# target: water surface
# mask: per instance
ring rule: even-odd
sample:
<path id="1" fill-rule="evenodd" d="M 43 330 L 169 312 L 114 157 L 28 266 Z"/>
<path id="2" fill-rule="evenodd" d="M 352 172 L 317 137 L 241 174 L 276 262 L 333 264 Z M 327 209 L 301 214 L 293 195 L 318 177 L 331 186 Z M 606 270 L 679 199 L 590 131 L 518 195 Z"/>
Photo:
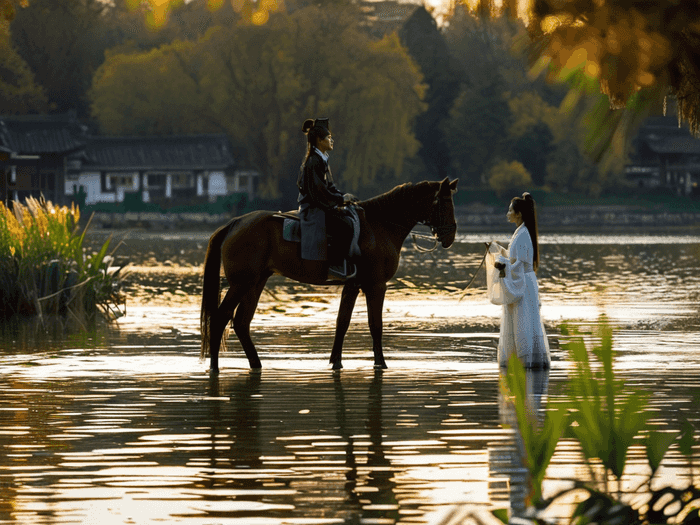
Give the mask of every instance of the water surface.
<path id="1" fill-rule="evenodd" d="M 392 281 L 385 306 L 385 353 L 390 369 L 374 371 L 364 305 L 361 297 L 344 347 L 344 370 L 335 373 L 327 365 L 339 295 L 337 288 L 311 287 L 273 277 L 252 326 L 264 369 L 252 373 L 232 334 L 232 352 L 222 357 L 222 374 L 211 378 L 199 355 L 199 275 L 209 233 L 159 234 L 131 232 L 116 254 L 132 262 L 125 316 L 112 326 L 76 335 L 29 326 L 3 328 L 0 351 L 0 523 L 373 524 L 430 523 L 443 507 L 466 502 L 490 508 L 521 505 L 524 476 L 511 428 L 513 413 L 502 397 L 495 360 L 500 310 L 485 299 L 483 269 L 468 292 L 462 291 L 481 262 L 485 241 L 510 237 L 506 231 L 460 237 L 450 250 L 424 254 L 407 243 L 396 279 Z M 552 348 L 553 370 L 531 377 L 533 393 L 542 409 L 564 394 L 569 366 L 561 324 L 591 325 L 604 313 L 615 326 L 616 368 L 630 386 L 649 391 L 656 421 L 673 428 L 682 414 L 699 424 L 700 362 L 698 295 L 700 236 L 599 236 L 543 235 L 540 280 L 543 313 Z M 587 475 L 573 443 L 561 442 L 544 486 L 549 493 L 566 485 L 568 478 Z M 662 467 L 665 482 L 687 483 L 689 470 L 674 448 Z M 627 481 L 630 488 L 642 472 L 643 450 L 633 447 Z"/>

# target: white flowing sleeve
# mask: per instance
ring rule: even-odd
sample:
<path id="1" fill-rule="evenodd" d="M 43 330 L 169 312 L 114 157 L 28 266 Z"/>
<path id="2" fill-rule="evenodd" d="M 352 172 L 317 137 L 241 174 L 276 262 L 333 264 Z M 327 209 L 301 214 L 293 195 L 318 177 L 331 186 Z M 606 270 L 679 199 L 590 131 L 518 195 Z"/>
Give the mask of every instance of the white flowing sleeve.
<path id="1" fill-rule="evenodd" d="M 526 290 L 525 275 L 525 265 L 529 251 L 526 246 L 529 236 L 521 233 L 513 238 L 507 251 L 492 243 L 487 256 L 486 267 L 488 295 L 490 301 L 494 304 L 511 304 L 519 301 L 523 296 Z M 504 277 L 500 277 L 500 272 L 494 265 L 500 260 L 505 263 Z"/>

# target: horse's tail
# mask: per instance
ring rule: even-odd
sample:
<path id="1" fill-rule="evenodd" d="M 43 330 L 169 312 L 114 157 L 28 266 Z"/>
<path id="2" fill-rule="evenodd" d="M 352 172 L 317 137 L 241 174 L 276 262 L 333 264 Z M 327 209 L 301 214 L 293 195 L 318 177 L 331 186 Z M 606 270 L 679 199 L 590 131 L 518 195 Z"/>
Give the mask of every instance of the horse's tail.
<path id="1" fill-rule="evenodd" d="M 200 319 L 201 337 L 201 359 L 208 358 L 210 354 L 211 336 L 211 325 L 212 317 L 218 309 L 220 301 L 220 278 L 221 256 L 221 247 L 232 226 L 234 225 L 237 219 L 235 219 L 218 229 L 210 238 L 205 259 L 204 266 L 202 284 L 202 295 Z"/>

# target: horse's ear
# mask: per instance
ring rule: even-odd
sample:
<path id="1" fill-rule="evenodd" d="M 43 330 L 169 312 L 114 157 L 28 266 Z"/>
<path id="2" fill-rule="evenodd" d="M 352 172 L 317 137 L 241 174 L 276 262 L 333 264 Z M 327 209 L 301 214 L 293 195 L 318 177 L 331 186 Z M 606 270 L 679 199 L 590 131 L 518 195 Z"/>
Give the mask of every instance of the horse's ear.
<path id="1" fill-rule="evenodd" d="M 457 184 L 459 180 L 460 179 L 454 179 L 450 184 L 450 189 L 453 194 L 456 193 L 457 189 Z"/>
<path id="2" fill-rule="evenodd" d="M 440 194 L 446 194 L 450 193 L 451 188 L 450 184 L 449 179 L 450 178 L 446 177 L 440 182 L 439 193 Z"/>

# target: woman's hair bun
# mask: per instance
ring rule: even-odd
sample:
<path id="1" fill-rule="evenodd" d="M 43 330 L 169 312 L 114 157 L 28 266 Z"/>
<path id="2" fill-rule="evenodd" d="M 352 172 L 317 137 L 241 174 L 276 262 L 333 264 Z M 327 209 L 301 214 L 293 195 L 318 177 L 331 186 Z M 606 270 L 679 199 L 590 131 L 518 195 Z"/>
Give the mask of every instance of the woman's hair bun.
<path id="1" fill-rule="evenodd" d="M 307 134 L 310 129 L 314 127 L 315 121 L 312 119 L 306 119 L 303 124 L 302 127 L 302 132 L 306 134 Z"/>

